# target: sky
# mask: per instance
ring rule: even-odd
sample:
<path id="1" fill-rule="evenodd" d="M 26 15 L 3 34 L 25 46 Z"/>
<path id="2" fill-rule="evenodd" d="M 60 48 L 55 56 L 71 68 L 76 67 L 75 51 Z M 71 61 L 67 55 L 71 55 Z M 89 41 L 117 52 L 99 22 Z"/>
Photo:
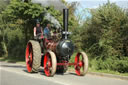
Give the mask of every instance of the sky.
<path id="1" fill-rule="evenodd" d="M 108 2 L 108 0 L 65 0 L 66 1 L 69 3 L 76 1 L 80 3 L 79 7 L 77 9 L 76 13 L 75 13 L 77 17 L 78 17 L 77 13 L 78 15 L 80 13 L 84 15 L 81 15 L 82 19 L 83 20 L 84 20 L 88 17 L 91 17 L 90 13 L 86 11 L 87 12 L 83 13 L 83 9 L 87 8 L 92 9 L 93 8 L 97 8 L 101 5 L 103 5 L 103 4 Z M 127 8 L 128 10 L 128 0 L 109 0 L 111 3 L 115 3 L 122 8 Z"/>
<path id="2" fill-rule="evenodd" d="M 108 0 L 64 0 L 67 1 L 69 3 L 75 1 L 79 2 L 81 7 L 84 8 L 96 8 L 100 5 L 102 5 L 102 4 L 107 2 Z M 123 8 L 128 8 L 128 0 L 109 0 L 111 2 L 115 3 L 119 6 Z"/>
<path id="3" fill-rule="evenodd" d="M 70 3 L 75 1 L 79 3 L 79 6 L 78 6 L 76 11 L 75 12 L 76 17 L 80 20 L 86 20 L 87 17 L 91 17 L 91 13 L 90 15 L 89 11 L 85 10 L 86 11 L 82 11 L 86 8 L 90 9 L 97 8 L 101 5 L 103 5 L 103 4 L 108 2 L 108 0 L 65 0 L 66 2 Z M 62 2 L 59 1 L 61 0 L 32 0 L 33 3 L 41 3 L 43 7 L 44 6 L 47 6 L 52 5 L 56 8 L 54 9 L 62 10 L 64 7 L 65 9 L 65 7 Z M 109 0 L 111 3 L 115 3 L 119 6 L 123 8 L 127 8 L 128 10 L 128 0 Z"/>

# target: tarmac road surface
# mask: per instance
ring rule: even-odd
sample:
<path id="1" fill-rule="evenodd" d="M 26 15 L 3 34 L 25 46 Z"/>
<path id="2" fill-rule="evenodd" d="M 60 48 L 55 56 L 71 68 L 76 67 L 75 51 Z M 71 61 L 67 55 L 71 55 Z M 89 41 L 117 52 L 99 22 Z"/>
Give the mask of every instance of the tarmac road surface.
<path id="1" fill-rule="evenodd" d="M 128 85 L 128 80 L 123 80 L 114 78 L 110 78 L 106 77 L 98 76 L 87 74 L 87 75 L 83 77 L 75 75 L 75 73 L 68 72 L 63 75 L 55 74 L 55 76 L 53 77 L 47 77 L 44 75 L 43 68 L 40 68 L 40 72 L 38 73 L 28 73 L 26 69 L 26 66 L 18 64 L 12 63 L 10 63 L 0 62 L 0 85 Z"/>

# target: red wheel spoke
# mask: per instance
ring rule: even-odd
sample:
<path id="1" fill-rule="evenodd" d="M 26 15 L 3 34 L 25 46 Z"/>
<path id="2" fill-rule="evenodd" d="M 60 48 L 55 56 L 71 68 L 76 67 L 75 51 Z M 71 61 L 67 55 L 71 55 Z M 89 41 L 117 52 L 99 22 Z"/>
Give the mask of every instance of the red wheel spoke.
<path id="1" fill-rule="evenodd" d="M 52 64 L 50 59 L 48 65 L 50 67 L 52 67 Z"/>
<path id="2" fill-rule="evenodd" d="M 28 65 L 29 63 L 29 59 L 27 57 L 26 62 Z"/>
<path id="3" fill-rule="evenodd" d="M 45 56 L 44 61 L 44 69 L 46 76 L 50 76 L 50 60 L 48 52 Z"/>
<path id="4" fill-rule="evenodd" d="M 76 66 L 76 70 L 80 70 L 81 67 L 80 66 Z"/>
<path id="5" fill-rule="evenodd" d="M 47 69 L 48 75 L 50 75 L 50 69 L 49 68 Z"/>
<path id="6" fill-rule="evenodd" d="M 26 53 L 26 64 L 28 72 L 31 72 L 32 70 L 32 66 L 33 58 L 32 60 L 33 55 L 32 48 L 30 43 L 27 44 Z"/>
<path id="7" fill-rule="evenodd" d="M 77 63 L 75 66 L 75 70 L 77 75 L 81 75 L 84 71 L 84 60 L 83 62 L 84 59 L 82 54 L 80 53 L 78 53 L 75 58 L 75 63 Z"/>
<path id="8" fill-rule="evenodd" d="M 78 63 L 80 62 L 80 57 L 78 56 L 77 64 Z"/>
<path id="9" fill-rule="evenodd" d="M 83 66 L 83 62 L 81 60 L 79 63 L 80 68 L 81 67 Z"/>

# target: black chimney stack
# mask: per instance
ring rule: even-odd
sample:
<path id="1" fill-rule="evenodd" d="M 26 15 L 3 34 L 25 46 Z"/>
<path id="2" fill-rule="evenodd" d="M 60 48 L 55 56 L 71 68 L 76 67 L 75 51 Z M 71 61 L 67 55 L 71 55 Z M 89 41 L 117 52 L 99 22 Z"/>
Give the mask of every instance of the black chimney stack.
<path id="1" fill-rule="evenodd" d="M 63 21 L 64 31 L 68 31 L 68 9 L 63 9 Z"/>
<path id="2" fill-rule="evenodd" d="M 68 9 L 66 8 L 64 9 L 63 10 L 63 28 L 64 26 L 63 34 L 63 38 L 66 39 L 68 38 L 68 33 L 69 35 L 68 30 Z"/>

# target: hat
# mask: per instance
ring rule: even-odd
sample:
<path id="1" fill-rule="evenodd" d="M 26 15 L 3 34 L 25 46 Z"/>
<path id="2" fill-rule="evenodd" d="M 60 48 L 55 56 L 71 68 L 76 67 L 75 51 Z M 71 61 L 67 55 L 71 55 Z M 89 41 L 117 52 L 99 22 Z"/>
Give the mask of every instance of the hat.
<path id="1" fill-rule="evenodd" d="M 40 22 L 37 18 L 36 23 L 36 24 L 40 24 Z"/>

